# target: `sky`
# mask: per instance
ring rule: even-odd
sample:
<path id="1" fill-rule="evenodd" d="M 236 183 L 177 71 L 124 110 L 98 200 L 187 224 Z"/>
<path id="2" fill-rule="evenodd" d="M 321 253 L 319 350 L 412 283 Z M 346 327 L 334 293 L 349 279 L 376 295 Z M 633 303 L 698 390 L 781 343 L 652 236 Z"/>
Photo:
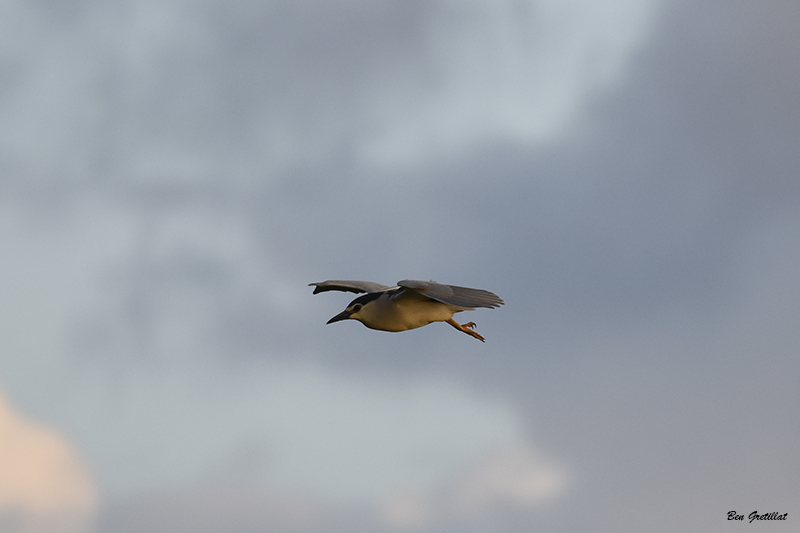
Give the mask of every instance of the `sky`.
<path id="1" fill-rule="evenodd" d="M 800 515 L 800 327 L 800 103 L 800 11 L 794 1 L 657 0 L 338 1 L 11 1 L 0 5 L 0 380 L 0 529 L 15 533 L 330 532 L 727 531 L 745 526 L 792 532 Z M 492 290 L 506 305 L 458 316 L 476 322 L 485 344 L 440 323 L 402 333 L 372 331 L 353 321 L 324 325 L 352 299 L 345 293 L 312 294 L 308 282 L 356 278 L 390 285 L 401 279 L 421 279 Z M 731 512 L 788 513 L 787 520 L 741 526 L 726 519 Z"/>

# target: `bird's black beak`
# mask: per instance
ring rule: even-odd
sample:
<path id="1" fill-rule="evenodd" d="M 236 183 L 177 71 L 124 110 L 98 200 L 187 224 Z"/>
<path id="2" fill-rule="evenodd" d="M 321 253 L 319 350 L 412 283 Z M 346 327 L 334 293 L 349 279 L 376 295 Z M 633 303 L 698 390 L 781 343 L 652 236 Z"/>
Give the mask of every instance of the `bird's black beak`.
<path id="1" fill-rule="evenodd" d="M 348 319 L 350 318 L 350 312 L 346 310 L 337 315 L 330 319 L 326 324 L 330 324 L 336 322 Z"/>

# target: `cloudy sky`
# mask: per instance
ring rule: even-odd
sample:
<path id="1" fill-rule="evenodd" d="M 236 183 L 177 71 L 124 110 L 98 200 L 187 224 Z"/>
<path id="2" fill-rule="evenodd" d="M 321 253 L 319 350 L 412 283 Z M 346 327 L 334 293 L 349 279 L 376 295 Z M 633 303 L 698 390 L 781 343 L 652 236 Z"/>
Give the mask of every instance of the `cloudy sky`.
<path id="1" fill-rule="evenodd" d="M 0 527 L 14 533 L 330 532 L 728 531 L 727 512 L 788 513 L 788 521 L 760 525 L 775 531 L 795 531 L 800 513 L 800 149 L 800 14 L 796 1 L 646 0 L 301 1 L 135 0 L 10 1 L 0 9 Z M 485 345 L 441 323 L 399 334 L 372 331 L 355 322 L 324 324 L 351 300 L 345 293 L 310 294 L 309 281 L 360 279 L 390 284 L 406 277 L 490 289 L 506 300 L 504 308 L 471 312 Z"/>

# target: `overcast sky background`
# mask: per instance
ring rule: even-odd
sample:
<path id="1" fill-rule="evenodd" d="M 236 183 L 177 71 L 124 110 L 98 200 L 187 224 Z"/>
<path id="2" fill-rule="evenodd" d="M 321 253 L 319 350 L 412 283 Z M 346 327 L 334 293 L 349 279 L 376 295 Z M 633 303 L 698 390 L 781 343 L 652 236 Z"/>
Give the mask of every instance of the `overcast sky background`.
<path id="1" fill-rule="evenodd" d="M 0 8 L 0 449 L 0 527 L 14 533 L 333 531 L 487 532 L 491 531 L 704 532 L 742 528 L 726 520 L 728 511 L 789 513 L 787 521 L 748 526 L 796 531 L 800 498 L 800 8 L 796 0 L 418 1 L 11 1 Z M 458 316 L 477 323 L 485 345 L 441 323 L 399 334 L 372 331 L 355 322 L 324 325 L 352 299 L 346 293 L 311 294 L 308 282 L 356 278 L 390 284 L 407 277 L 489 289 L 505 299 L 505 307 Z"/>

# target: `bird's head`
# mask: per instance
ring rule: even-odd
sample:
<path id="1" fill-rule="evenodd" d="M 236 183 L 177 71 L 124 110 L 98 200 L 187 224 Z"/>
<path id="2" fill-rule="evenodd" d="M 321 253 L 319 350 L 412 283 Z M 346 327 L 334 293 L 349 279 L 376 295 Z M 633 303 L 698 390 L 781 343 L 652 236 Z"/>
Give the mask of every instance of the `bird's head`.
<path id="1" fill-rule="evenodd" d="M 364 308 L 381 296 L 381 293 L 369 293 L 355 299 L 349 304 L 345 310 L 330 319 L 327 323 L 328 324 L 348 319 L 353 319 L 361 321 L 364 317 L 365 313 Z"/>

